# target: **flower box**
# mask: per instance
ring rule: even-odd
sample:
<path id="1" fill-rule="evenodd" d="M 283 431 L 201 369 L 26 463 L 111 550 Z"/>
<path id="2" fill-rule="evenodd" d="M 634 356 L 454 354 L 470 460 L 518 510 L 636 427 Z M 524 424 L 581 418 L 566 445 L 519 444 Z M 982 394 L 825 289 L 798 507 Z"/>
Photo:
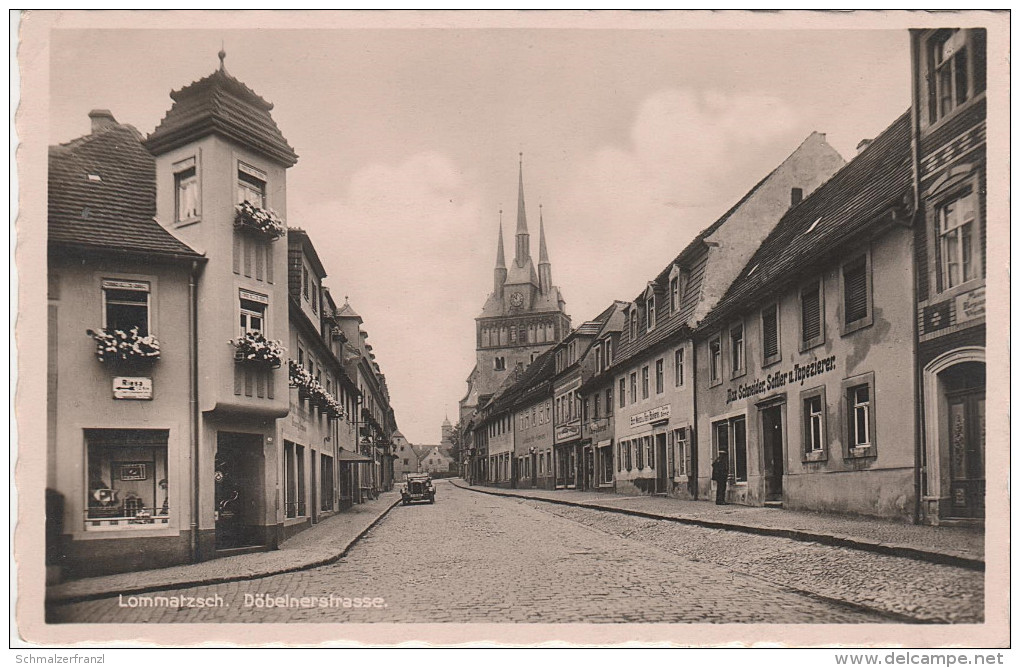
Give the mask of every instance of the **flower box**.
<path id="1" fill-rule="evenodd" d="M 264 209 L 256 206 L 250 202 L 246 201 L 235 206 L 235 217 L 234 224 L 235 228 L 252 232 L 262 235 L 270 241 L 276 241 L 285 235 L 287 230 L 285 222 L 271 209 Z"/>
<path id="2" fill-rule="evenodd" d="M 129 331 L 104 329 L 100 330 L 87 330 L 87 334 L 93 338 L 96 343 L 96 355 L 100 362 L 107 363 L 133 363 L 154 362 L 160 358 L 160 345 L 157 339 L 152 335 L 141 336 L 136 326 Z"/>
<path id="3" fill-rule="evenodd" d="M 260 331 L 247 332 L 243 337 L 229 341 L 235 347 L 234 360 L 240 363 L 246 363 L 275 369 L 280 367 L 286 350 L 279 341 L 268 340 Z"/>

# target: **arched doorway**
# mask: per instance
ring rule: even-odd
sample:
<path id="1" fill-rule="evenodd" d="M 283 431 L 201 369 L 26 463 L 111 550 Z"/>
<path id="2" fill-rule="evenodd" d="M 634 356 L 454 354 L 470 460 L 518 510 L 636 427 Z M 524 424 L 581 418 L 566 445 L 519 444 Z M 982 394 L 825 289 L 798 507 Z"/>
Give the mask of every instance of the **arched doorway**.
<path id="1" fill-rule="evenodd" d="M 924 371 L 925 389 L 926 477 L 925 510 L 929 521 L 960 518 L 979 519 L 985 516 L 985 365 L 983 348 L 967 348 L 952 351 L 937 358 L 927 365 Z"/>

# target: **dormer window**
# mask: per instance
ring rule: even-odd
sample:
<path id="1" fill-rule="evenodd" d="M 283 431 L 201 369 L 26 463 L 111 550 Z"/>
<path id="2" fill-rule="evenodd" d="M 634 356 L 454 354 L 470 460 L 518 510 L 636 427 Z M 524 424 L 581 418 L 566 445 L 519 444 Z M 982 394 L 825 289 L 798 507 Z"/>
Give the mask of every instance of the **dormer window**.
<path id="1" fill-rule="evenodd" d="M 237 176 L 237 203 L 240 204 L 246 201 L 260 208 L 265 208 L 266 186 L 266 173 L 244 163 L 239 162 Z"/>
<path id="2" fill-rule="evenodd" d="M 654 329 L 656 323 L 655 302 L 655 297 L 652 293 L 645 302 L 646 309 L 647 331 Z"/>
<path id="3" fill-rule="evenodd" d="M 670 312 L 674 313 L 678 312 L 686 286 L 686 274 L 682 271 L 678 265 L 673 265 L 670 275 L 669 282 L 669 290 Z"/>
<path id="4" fill-rule="evenodd" d="M 632 341 L 637 339 L 637 315 L 636 308 L 632 308 L 630 311 L 630 338 Z"/>

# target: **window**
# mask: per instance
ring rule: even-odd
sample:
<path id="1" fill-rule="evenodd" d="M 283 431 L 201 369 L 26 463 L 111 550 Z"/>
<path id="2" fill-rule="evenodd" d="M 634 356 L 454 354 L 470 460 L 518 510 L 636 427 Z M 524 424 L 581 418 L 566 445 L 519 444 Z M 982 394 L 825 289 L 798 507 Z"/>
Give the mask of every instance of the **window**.
<path id="1" fill-rule="evenodd" d="M 985 40 L 986 33 L 982 30 L 968 30 L 954 29 L 939 31 L 928 43 L 929 67 L 934 75 L 929 78 L 929 121 L 934 122 L 951 114 L 954 110 L 985 89 L 986 65 Z"/>
<path id="2" fill-rule="evenodd" d="M 249 202 L 257 207 L 265 208 L 266 186 L 266 173 L 243 163 L 238 163 L 237 182 L 237 203 Z"/>
<path id="3" fill-rule="evenodd" d="M 613 451 L 611 446 L 607 446 L 599 449 L 601 477 L 601 484 L 607 485 L 612 483 L 613 479 Z"/>
<path id="4" fill-rule="evenodd" d="M 656 326 L 655 298 L 654 294 L 650 294 L 646 301 L 646 331 L 651 331 Z"/>
<path id="5" fill-rule="evenodd" d="M 849 424 L 850 434 L 849 444 L 853 447 L 867 447 L 871 445 L 870 426 L 871 401 L 869 385 L 852 386 L 848 391 L 848 400 L 850 411 L 850 420 Z"/>
<path id="6" fill-rule="evenodd" d="M 637 399 L 637 373 L 633 371 L 630 375 L 630 403 L 632 404 L 636 403 Z"/>
<path id="7" fill-rule="evenodd" d="M 717 384 L 721 382 L 722 370 L 722 361 L 721 342 L 719 336 L 710 341 L 709 346 L 710 368 L 710 383 Z"/>
<path id="8" fill-rule="evenodd" d="M 646 456 L 646 461 L 648 468 L 655 468 L 653 446 L 653 440 L 651 436 L 645 436 L 643 440 Z"/>
<path id="9" fill-rule="evenodd" d="M 632 308 L 630 312 L 630 338 L 632 341 L 637 339 L 637 315 L 636 308 Z"/>
<path id="10" fill-rule="evenodd" d="M 595 364 L 596 372 L 601 372 L 603 369 L 603 351 L 601 346 L 596 346 L 595 351 Z"/>
<path id="11" fill-rule="evenodd" d="M 778 317 L 778 307 L 775 303 L 764 308 L 761 312 L 762 333 L 763 341 L 763 365 L 771 364 L 781 359 L 779 326 Z"/>
<path id="12" fill-rule="evenodd" d="M 633 442 L 634 453 L 635 457 L 635 468 L 639 470 L 643 469 L 645 464 L 644 457 L 644 451 L 642 439 L 635 439 Z"/>
<path id="13" fill-rule="evenodd" d="M 612 387 L 608 387 L 605 392 L 605 416 L 611 416 L 613 411 L 613 406 Z"/>
<path id="14" fill-rule="evenodd" d="M 871 303 L 868 255 L 864 255 L 842 266 L 843 302 L 844 311 L 843 318 L 843 334 L 847 334 L 861 328 L 871 324 Z"/>
<path id="15" fill-rule="evenodd" d="M 311 308 L 313 313 L 318 313 L 318 292 L 317 288 L 313 282 L 312 286 L 311 297 Z"/>
<path id="16" fill-rule="evenodd" d="M 649 396 L 649 383 L 650 377 L 649 372 L 649 368 L 647 365 L 642 368 L 642 399 L 647 399 Z"/>
<path id="17" fill-rule="evenodd" d="M 673 429 L 672 436 L 674 453 L 673 462 L 673 476 L 683 476 L 688 474 L 687 465 L 687 458 L 689 450 L 688 446 L 687 429 L 683 428 Z"/>
<path id="18" fill-rule="evenodd" d="M 262 295 L 243 290 L 242 289 L 240 299 L 240 333 L 243 335 L 249 332 L 266 332 L 265 322 L 268 298 Z"/>
<path id="19" fill-rule="evenodd" d="M 623 409 L 626 405 L 626 382 L 625 378 L 620 378 L 619 383 L 619 407 Z"/>
<path id="20" fill-rule="evenodd" d="M 87 446 L 85 465 L 88 479 L 85 502 L 87 508 L 85 526 L 87 530 L 94 527 L 115 526 L 127 528 L 168 524 L 170 510 L 167 448 L 168 432 L 163 430 L 86 429 L 84 433 Z"/>
<path id="21" fill-rule="evenodd" d="M 804 444 L 805 454 L 819 453 L 824 450 L 825 444 L 824 397 L 819 393 L 803 398 L 804 438 Z"/>
<path id="22" fill-rule="evenodd" d="M 505 357 L 501 356 L 496 356 L 494 359 L 494 370 L 499 371 L 505 370 L 506 366 L 505 365 Z"/>
<path id="23" fill-rule="evenodd" d="M 684 383 L 684 348 L 679 348 L 674 353 L 674 364 L 675 386 L 678 387 L 682 387 Z"/>
<path id="24" fill-rule="evenodd" d="M 597 420 L 600 416 L 601 408 L 601 398 L 597 392 L 593 398 L 592 407 L 593 411 L 592 418 Z M 585 401 L 585 406 L 587 407 L 589 399 L 586 396 Z"/>
<path id="25" fill-rule="evenodd" d="M 742 323 L 733 326 L 730 330 L 731 373 L 734 378 L 745 373 L 745 365 L 744 334 Z"/>
<path id="26" fill-rule="evenodd" d="M 656 393 L 660 394 L 664 392 L 664 359 L 658 359 L 655 364 L 655 375 Z"/>
<path id="27" fill-rule="evenodd" d="M 722 455 L 728 457 L 730 479 L 738 483 L 747 481 L 746 423 L 746 419 L 743 415 L 714 423 L 713 434 L 715 438 L 715 447 L 717 455 Z"/>
<path id="28" fill-rule="evenodd" d="M 670 279 L 670 309 L 673 314 L 677 312 L 679 304 L 679 282 L 680 284 L 679 275 Z"/>
<path id="29" fill-rule="evenodd" d="M 800 293 L 801 315 L 801 350 L 818 345 L 824 340 L 821 295 L 821 282 L 816 280 L 803 287 Z"/>
<path id="30" fill-rule="evenodd" d="M 104 327 L 108 330 L 118 330 L 129 332 L 136 327 L 140 336 L 147 336 L 149 332 L 149 321 L 150 283 L 141 281 L 102 280 L 104 315 Z"/>
<path id="31" fill-rule="evenodd" d="M 605 364 L 607 369 L 612 365 L 613 355 L 613 348 L 611 339 L 607 339 L 605 342 Z"/>
<path id="32" fill-rule="evenodd" d="M 304 299 L 308 300 L 310 296 L 309 283 L 309 273 L 307 267 L 302 266 L 302 294 Z"/>
<path id="33" fill-rule="evenodd" d="M 978 277 L 983 274 L 976 220 L 976 196 L 969 187 L 963 193 L 939 206 L 936 213 L 938 228 L 940 262 L 941 288 L 945 290 Z"/>
<path id="34" fill-rule="evenodd" d="M 195 158 L 190 158 L 173 165 L 175 194 L 175 222 L 182 222 L 191 220 L 199 216 L 199 184 L 196 167 Z"/>

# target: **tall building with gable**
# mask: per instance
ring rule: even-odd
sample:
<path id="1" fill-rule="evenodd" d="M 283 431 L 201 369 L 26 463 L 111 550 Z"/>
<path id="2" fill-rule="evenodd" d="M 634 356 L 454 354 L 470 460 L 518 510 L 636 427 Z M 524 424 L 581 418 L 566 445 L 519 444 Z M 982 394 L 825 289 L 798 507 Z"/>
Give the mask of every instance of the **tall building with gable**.
<path id="1" fill-rule="evenodd" d="M 565 303 L 559 288 L 552 283 L 551 268 L 541 212 L 539 230 L 539 254 L 537 267 L 532 257 L 523 183 L 522 162 L 519 166 L 519 185 L 516 230 L 514 240 L 514 257 L 508 266 L 505 258 L 502 223 L 500 219 L 493 288 L 476 320 L 476 364 L 468 378 L 468 392 L 460 402 L 460 415 L 462 420 L 471 415 L 481 400 L 492 395 L 505 381 L 509 372 L 518 367 L 526 367 L 537 357 L 560 341 L 570 330 L 570 318 L 565 311 Z"/>

